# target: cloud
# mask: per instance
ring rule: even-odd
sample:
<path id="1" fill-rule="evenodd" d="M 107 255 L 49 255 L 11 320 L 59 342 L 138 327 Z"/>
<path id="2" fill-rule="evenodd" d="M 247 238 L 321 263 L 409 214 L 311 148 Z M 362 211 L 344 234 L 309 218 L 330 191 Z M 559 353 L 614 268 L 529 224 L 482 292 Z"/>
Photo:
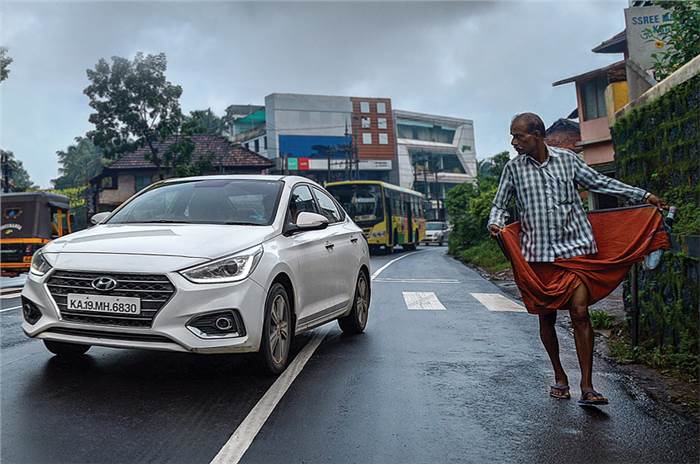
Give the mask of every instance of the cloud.
<path id="1" fill-rule="evenodd" d="M 23 160 L 34 180 L 46 188 L 58 172 L 54 152 L 64 148 L 89 128 L 87 98 L 81 93 L 88 83 L 85 72 L 101 58 L 115 55 L 131 57 L 138 51 L 168 54 L 168 79 L 183 86 L 182 106 L 186 111 L 209 107 L 220 113 L 229 103 L 263 103 L 265 94 L 280 92 L 392 97 L 395 108 L 469 118 L 475 121 L 477 155 L 484 157 L 508 148 L 508 125 L 512 114 L 525 110 L 540 112 L 547 122 L 568 114 L 576 105 L 573 86 L 552 87 L 550 82 L 618 60 L 617 56 L 592 54 L 589 49 L 623 29 L 626 1 L 609 2 L 389 2 L 309 3 L 153 2 L 3 3 L 0 39 L 15 60 L 9 79 L 0 86 L 0 143 Z"/>

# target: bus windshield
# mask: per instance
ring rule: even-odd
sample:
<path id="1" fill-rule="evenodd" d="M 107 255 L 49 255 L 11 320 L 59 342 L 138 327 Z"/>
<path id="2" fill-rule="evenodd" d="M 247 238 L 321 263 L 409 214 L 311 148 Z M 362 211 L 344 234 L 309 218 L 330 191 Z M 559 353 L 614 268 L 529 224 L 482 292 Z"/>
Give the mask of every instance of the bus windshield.
<path id="1" fill-rule="evenodd" d="M 357 184 L 351 185 L 343 185 L 329 186 L 328 191 L 334 196 L 356 223 L 369 222 L 375 223 L 383 220 L 383 212 L 381 192 L 379 185 L 367 184 Z"/>

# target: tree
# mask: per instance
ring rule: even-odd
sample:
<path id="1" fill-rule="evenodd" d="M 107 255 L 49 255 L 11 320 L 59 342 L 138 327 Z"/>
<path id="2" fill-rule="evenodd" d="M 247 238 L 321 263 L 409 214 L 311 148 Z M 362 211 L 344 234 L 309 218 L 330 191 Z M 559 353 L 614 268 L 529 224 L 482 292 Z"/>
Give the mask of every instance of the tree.
<path id="1" fill-rule="evenodd" d="M 100 173 L 104 165 L 104 161 L 102 157 L 102 150 L 95 146 L 90 139 L 83 137 L 77 137 L 75 140 L 76 144 L 70 146 L 64 151 L 60 150 L 56 152 L 60 164 L 59 171 L 60 176 L 52 181 L 55 189 L 64 189 L 84 186 L 88 184 L 89 180 Z"/>
<path id="2" fill-rule="evenodd" d="M 486 185 L 484 184 L 498 184 L 501 175 L 510 158 L 508 151 L 504 151 L 490 158 L 483 160 L 478 163 L 478 179 L 481 187 Z"/>
<path id="3" fill-rule="evenodd" d="M 185 116 L 182 125 L 181 131 L 186 134 L 190 135 L 201 134 L 206 134 L 217 135 L 222 133 L 225 128 L 225 124 L 222 119 L 217 116 L 209 107 L 207 110 L 199 110 L 191 111 L 189 116 Z"/>
<path id="4" fill-rule="evenodd" d="M 14 61 L 8 54 L 8 49 L 5 47 L 0 47 L 0 83 L 8 78 L 10 70 L 9 69 L 9 65 Z"/>
<path id="5" fill-rule="evenodd" d="M 0 155 L 3 161 L 2 170 L 2 188 L 3 192 L 7 191 L 14 192 L 19 192 L 38 189 L 39 187 L 32 182 L 28 173 L 23 166 L 23 163 L 15 158 L 13 152 L 0 149 Z M 5 186 L 5 175 L 6 169 L 9 175 L 9 185 Z"/>
<path id="6" fill-rule="evenodd" d="M 165 54 L 145 55 L 139 51 L 133 61 L 120 57 L 112 57 L 112 64 L 101 58 L 94 69 L 87 69 L 87 75 L 91 84 L 83 91 L 90 99 L 90 106 L 97 111 L 89 116 L 89 121 L 95 125 L 95 129 L 87 134 L 94 144 L 104 150 L 104 155 L 109 158 L 115 158 L 124 153 L 132 151 L 141 146 L 148 146 L 149 152 L 147 159 L 155 164 L 159 172 L 163 163 L 162 153 L 159 153 L 158 144 L 171 134 L 176 133 L 183 121 L 179 101 L 182 91 L 182 87 L 173 84 L 166 79 L 167 60 Z"/>
<path id="7" fill-rule="evenodd" d="M 700 0 L 689 0 L 687 1 L 660 1 L 655 3 L 671 13 L 673 20 L 668 26 L 660 31 L 658 39 L 668 45 L 667 51 L 652 54 L 654 61 L 654 74 L 657 81 L 663 80 L 686 63 L 700 54 Z"/>

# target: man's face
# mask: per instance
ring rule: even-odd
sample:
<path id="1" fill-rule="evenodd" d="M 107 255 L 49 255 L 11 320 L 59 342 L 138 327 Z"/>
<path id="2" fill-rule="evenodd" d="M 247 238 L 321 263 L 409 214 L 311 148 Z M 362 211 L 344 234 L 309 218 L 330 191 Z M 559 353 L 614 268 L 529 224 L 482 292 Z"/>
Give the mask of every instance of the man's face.
<path id="1" fill-rule="evenodd" d="M 519 154 L 535 155 L 537 149 L 539 136 L 536 134 L 532 134 L 528 132 L 527 123 L 523 120 L 517 120 L 512 123 L 510 131 L 512 136 L 511 144 Z"/>

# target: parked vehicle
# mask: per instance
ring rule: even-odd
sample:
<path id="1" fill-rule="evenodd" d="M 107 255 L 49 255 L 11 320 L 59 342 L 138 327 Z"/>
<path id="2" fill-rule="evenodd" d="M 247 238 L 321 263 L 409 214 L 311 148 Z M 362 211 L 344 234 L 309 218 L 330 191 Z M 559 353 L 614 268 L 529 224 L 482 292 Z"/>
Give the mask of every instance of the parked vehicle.
<path id="1" fill-rule="evenodd" d="M 437 243 L 440 247 L 448 240 L 451 229 L 446 222 L 431 221 L 426 223 L 426 232 L 424 237 L 421 242 L 427 245 L 433 243 Z"/>
<path id="2" fill-rule="evenodd" d="M 326 187 L 362 230 L 364 235 L 368 242 L 371 251 L 382 249 L 389 253 L 393 252 L 394 247 L 398 245 L 407 250 L 415 250 L 425 233 L 425 220 L 423 206 L 423 195 L 415 191 L 379 181 L 344 181 L 329 183 Z"/>
<path id="3" fill-rule="evenodd" d="M 22 293 L 23 327 L 28 336 L 43 339 L 48 350 L 64 358 L 84 354 L 91 345 L 204 353 L 258 352 L 271 373 L 280 373 L 287 364 L 294 335 L 336 319 L 344 332 L 358 334 L 366 328 L 371 294 L 368 249 L 362 233 L 327 191 L 308 179 L 291 176 L 211 176 L 160 181 L 135 195 L 113 212 L 96 214 L 91 220 L 98 225 L 53 241 L 34 255 L 28 279 Z"/>
<path id="4" fill-rule="evenodd" d="M 34 252 L 53 239 L 58 238 L 71 233 L 72 227 L 69 205 L 69 198 L 65 196 L 43 192 L 2 193 L 2 216 L 0 220 L 0 274 L 4 276 L 14 276 L 29 271 L 31 260 Z"/>

